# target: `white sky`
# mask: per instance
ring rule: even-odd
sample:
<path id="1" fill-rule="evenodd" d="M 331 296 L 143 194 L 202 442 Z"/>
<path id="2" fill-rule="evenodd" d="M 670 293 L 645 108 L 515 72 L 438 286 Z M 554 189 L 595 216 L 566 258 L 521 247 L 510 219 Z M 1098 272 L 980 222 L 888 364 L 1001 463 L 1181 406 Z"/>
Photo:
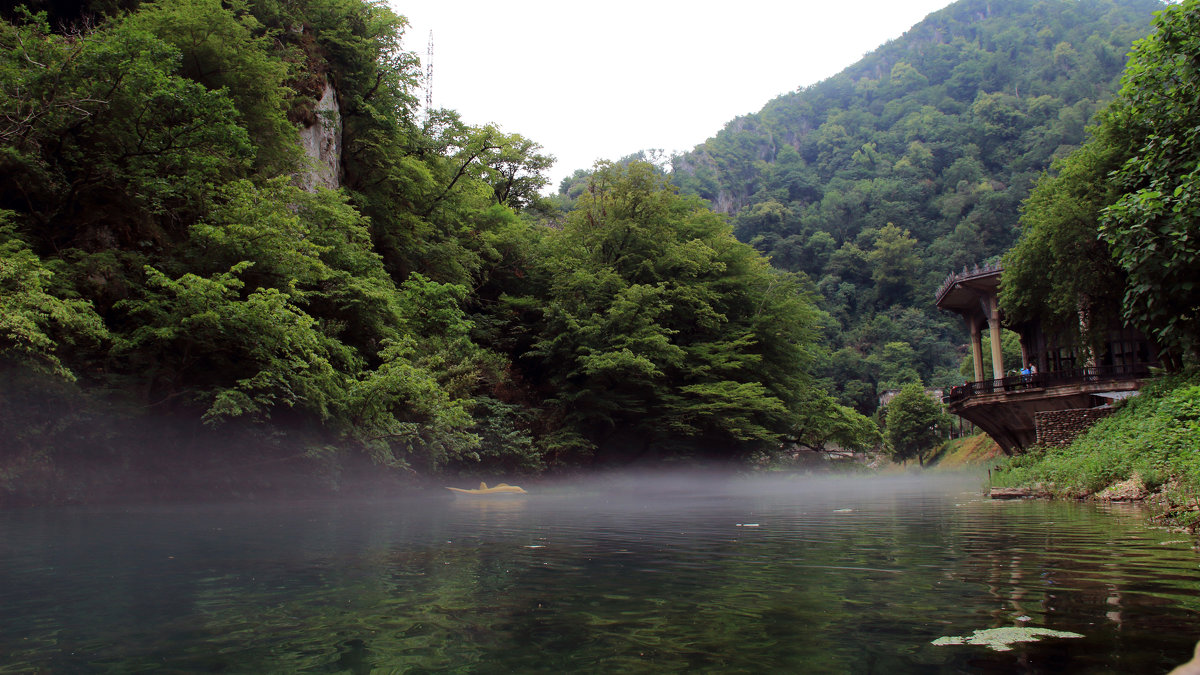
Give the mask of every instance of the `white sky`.
<path id="1" fill-rule="evenodd" d="M 548 191 L 556 190 L 561 178 L 600 159 L 616 159 L 643 149 L 688 150 L 710 138 L 736 116 L 758 111 L 772 98 L 833 76 L 885 42 L 897 38 L 929 14 L 950 4 L 951 0 L 859 0 L 855 3 L 824 0 L 743 0 L 736 2 L 661 0 L 387 0 L 393 9 L 411 22 L 403 47 L 420 55 L 424 63 L 430 29 L 434 38 L 433 106 L 457 110 L 469 125 L 496 124 L 508 133 L 518 133 L 539 143 L 556 158 Z"/>

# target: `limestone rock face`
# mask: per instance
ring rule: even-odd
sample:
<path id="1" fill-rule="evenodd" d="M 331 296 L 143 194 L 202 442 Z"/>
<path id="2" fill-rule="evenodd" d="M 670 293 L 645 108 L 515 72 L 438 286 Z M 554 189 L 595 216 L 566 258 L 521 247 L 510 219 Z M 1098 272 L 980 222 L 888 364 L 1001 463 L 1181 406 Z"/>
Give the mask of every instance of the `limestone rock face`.
<path id="1" fill-rule="evenodd" d="M 308 170 L 300 173 L 297 177 L 297 185 L 308 191 L 315 191 L 319 186 L 335 190 L 341 185 L 342 119 L 335 89 L 326 76 L 323 92 L 315 107 L 315 122 L 300 130 L 300 141 L 310 164 Z"/>

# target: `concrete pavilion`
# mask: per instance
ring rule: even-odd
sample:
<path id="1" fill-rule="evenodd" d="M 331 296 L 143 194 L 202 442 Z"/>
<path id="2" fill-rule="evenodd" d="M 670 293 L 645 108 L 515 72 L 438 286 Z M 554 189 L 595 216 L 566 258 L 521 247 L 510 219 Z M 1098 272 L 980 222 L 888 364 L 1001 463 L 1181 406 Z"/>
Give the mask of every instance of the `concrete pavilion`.
<path id="1" fill-rule="evenodd" d="M 937 307 L 961 315 L 967 326 L 974 369 L 974 380 L 952 388 L 943 398 L 950 412 L 969 421 L 990 435 L 1007 454 L 1019 452 L 1038 442 L 1062 442 L 1111 410 L 1108 403 L 1136 392 L 1157 360 L 1152 346 L 1139 333 L 1125 326 L 1110 330 L 1106 349 L 1093 358 L 1082 359 L 1073 346 L 1061 346 L 1054 336 L 1047 336 L 1038 321 L 1011 326 L 1020 336 L 1022 364 L 1003 364 L 1001 333 L 1004 318 L 998 300 L 1003 267 L 994 265 L 967 269 L 949 276 L 936 294 Z M 984 374 L 982 340 L 985 327 L 990 337 L 992 372 Z M 1031 362 L 1037 366 L 1036 376 L 1005 375 L 1006 365 L 1016 370 Z"/>

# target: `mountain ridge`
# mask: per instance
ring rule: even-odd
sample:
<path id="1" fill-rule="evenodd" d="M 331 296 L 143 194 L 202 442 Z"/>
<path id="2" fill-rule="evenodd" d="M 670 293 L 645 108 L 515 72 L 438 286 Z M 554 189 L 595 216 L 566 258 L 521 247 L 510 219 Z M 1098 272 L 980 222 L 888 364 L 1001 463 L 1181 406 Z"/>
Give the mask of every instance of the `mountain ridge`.
<path id="1" fill-rule="evenodd" d="M 1153 13 L 1166 5 L 1156 0 L 1019 0 L 1007 3 L 962 0 L 938 11 L 830 78 L 770 100 L 758 112 L 736 118 L 691 151 L 674 157 L 670 176 L 682 193 L 700 195 L 732 220 L 737 236 L 770 257 L 776 268 L 806 274 L 826 316 L 826 333 L 834 356 L 824 374 L 843 402 L 869 414 L 877 407 L 877 394 L 916 377 L 933 387 L 957 383 L 965 338 L 962 328 L 932 307 L 931 294 L 949 271 L 997 257 L 1015 242 L 1019 209 L 1038 177 L 1085 140 L 1088 122 L 1115 94 L 1131 43 L 1149 33 Z"/>

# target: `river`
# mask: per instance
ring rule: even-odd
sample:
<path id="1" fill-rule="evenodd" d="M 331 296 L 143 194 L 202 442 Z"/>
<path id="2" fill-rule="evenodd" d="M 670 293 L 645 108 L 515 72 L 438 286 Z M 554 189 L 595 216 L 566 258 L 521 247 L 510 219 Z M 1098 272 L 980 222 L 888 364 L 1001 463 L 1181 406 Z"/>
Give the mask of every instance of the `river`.
<path id="1" fill-rule="evenodd" d="M 750 673 L 1163 672 L 1188 659 L 1200 632 L 1200 558 L 1190 537 L 1145 526 L 1145 513 L 1136 508 L 1036 501 L 997 502 L 983 499 L 979 478 L 731 476 L 659 474 L 531 485 L 528 497 L 484 499 L 429 493 L 381 499 L 27 509 L 0 513 L 0 673 L 258 673 L 743 672 Z M 938 644 L 997 627 L 1059 631 L 1010 644 Z"/>

